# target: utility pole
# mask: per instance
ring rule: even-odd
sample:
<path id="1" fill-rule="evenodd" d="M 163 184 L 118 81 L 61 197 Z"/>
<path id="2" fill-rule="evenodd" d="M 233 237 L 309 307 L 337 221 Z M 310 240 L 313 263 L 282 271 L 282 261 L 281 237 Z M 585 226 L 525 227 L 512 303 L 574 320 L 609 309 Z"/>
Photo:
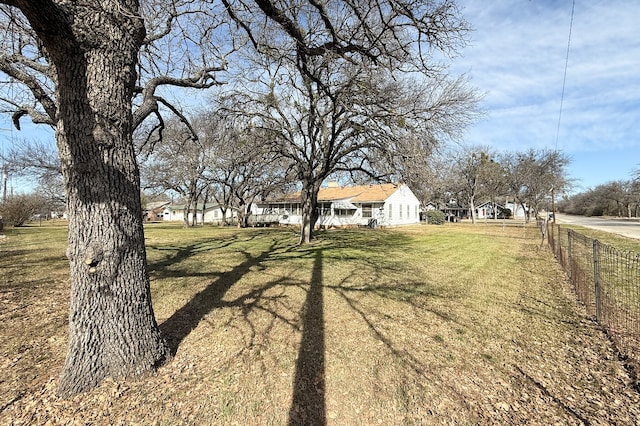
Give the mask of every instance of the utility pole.
<path id="1" fill-rule="evenodd" d="M 3 179 L 3 192 L 2 201 L 5 202 L 7 198 L 7 188 L 8 174 L 6 165 L 3 165 L 2 173 Z"/>
<path id="2" fill-rule="evenodd" d="M 551 190 L 551 206 L 552 212 L 553 224 L 557 223 L 556 222 L 555 202 L 555 196 L 554 187 L 552 187 Z"/>

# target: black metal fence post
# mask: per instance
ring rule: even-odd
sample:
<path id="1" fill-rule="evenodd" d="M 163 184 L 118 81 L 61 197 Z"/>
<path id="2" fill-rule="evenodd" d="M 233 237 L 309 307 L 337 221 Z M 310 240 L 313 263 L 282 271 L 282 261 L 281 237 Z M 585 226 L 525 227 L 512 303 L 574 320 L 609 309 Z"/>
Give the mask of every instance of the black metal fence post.
<path id="1" fill-rule="evenodd" d="M 567 237 L 568 241 L 567 245 L 568 273 L 570 282 L 574 283 L 573 282 L 572 263 L 572 230 L 568 229 L 567 233 Z"/>
<path id="2" fill-rule="evenodd" d="M 596 313 L 596 317 L 597 321 L 601 322 L 601 299 L 599 281 L 599 272 L 598 249 L 598 240 L 593 239 L 593 259 L 594 281 L 594 288 Z"/>

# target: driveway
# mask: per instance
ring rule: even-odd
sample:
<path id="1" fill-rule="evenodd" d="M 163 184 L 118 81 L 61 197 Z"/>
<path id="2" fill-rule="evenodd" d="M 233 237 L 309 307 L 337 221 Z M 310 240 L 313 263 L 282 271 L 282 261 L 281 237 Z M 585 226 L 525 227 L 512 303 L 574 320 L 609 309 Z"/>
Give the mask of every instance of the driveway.
<path id="1" fill-rule="evenodd" d="M 590 217 L 561 214 L 556 214 L 556 222 L 560 224 L 569 224 L 578 225 L 620 235 L 631 238 L 640 239 L 640 220 L 636 218 L 632 219 L 616 218 Z"/>

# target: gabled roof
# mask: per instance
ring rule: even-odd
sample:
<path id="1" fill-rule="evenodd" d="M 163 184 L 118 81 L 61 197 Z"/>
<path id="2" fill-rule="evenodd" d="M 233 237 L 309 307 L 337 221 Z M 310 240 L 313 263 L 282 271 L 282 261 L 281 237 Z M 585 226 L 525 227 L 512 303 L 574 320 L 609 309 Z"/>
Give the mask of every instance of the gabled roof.
<path id="1" fill-rule="evenodd" d="M 154 210 L 163 208 L 166 206 L 170 205 L 172 203 L 169 201 L 158 201 L 154 202 L 148 202 L 146 206 L 146 210 Z"/>
<path id="2" fill-rule="evenodd" d="M 488 201 L 486 201 L 476 206 L 476 208 L 481 208 L 488 205 L 489 206 L 491 206 L 495 205 L 498 209 L 499 208 L 503 209 L 504 207 L 503 205 L 499 203 L 495 203 Z"/>
<path id="3" fill-rule="evenodd" d="M 327 202 L 339 200 L 348 200 L 352 203 L 383 202 L 389 198 L 400 186 L 397 184 L 372 184 L 370 185 L 364 185 L 345 187 L 324 187 L 319 190 L 318 197 L 318 202 Z M 297 192 L 282 198 L 282 201 L 292 202 L 301 200 L 301 192 Z"/>

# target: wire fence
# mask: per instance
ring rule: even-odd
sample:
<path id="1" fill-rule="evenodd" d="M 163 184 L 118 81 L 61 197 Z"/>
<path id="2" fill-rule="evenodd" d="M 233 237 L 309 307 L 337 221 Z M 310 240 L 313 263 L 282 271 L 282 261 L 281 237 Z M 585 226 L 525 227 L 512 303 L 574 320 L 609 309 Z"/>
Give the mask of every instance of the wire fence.
<path id="1" fill-rule="evenodd" d="M 595 318 L 605 330 L 616 345 L 619 352 L 625 357 L 636 372 L 640 372 L 640 254 L 621 250 L 581 234 L 571 229 L 557 225 L 548 227 L 547 239 L 557 258 L 575 289 L 576 295 L 586 308 L 589 315 Z"/>

